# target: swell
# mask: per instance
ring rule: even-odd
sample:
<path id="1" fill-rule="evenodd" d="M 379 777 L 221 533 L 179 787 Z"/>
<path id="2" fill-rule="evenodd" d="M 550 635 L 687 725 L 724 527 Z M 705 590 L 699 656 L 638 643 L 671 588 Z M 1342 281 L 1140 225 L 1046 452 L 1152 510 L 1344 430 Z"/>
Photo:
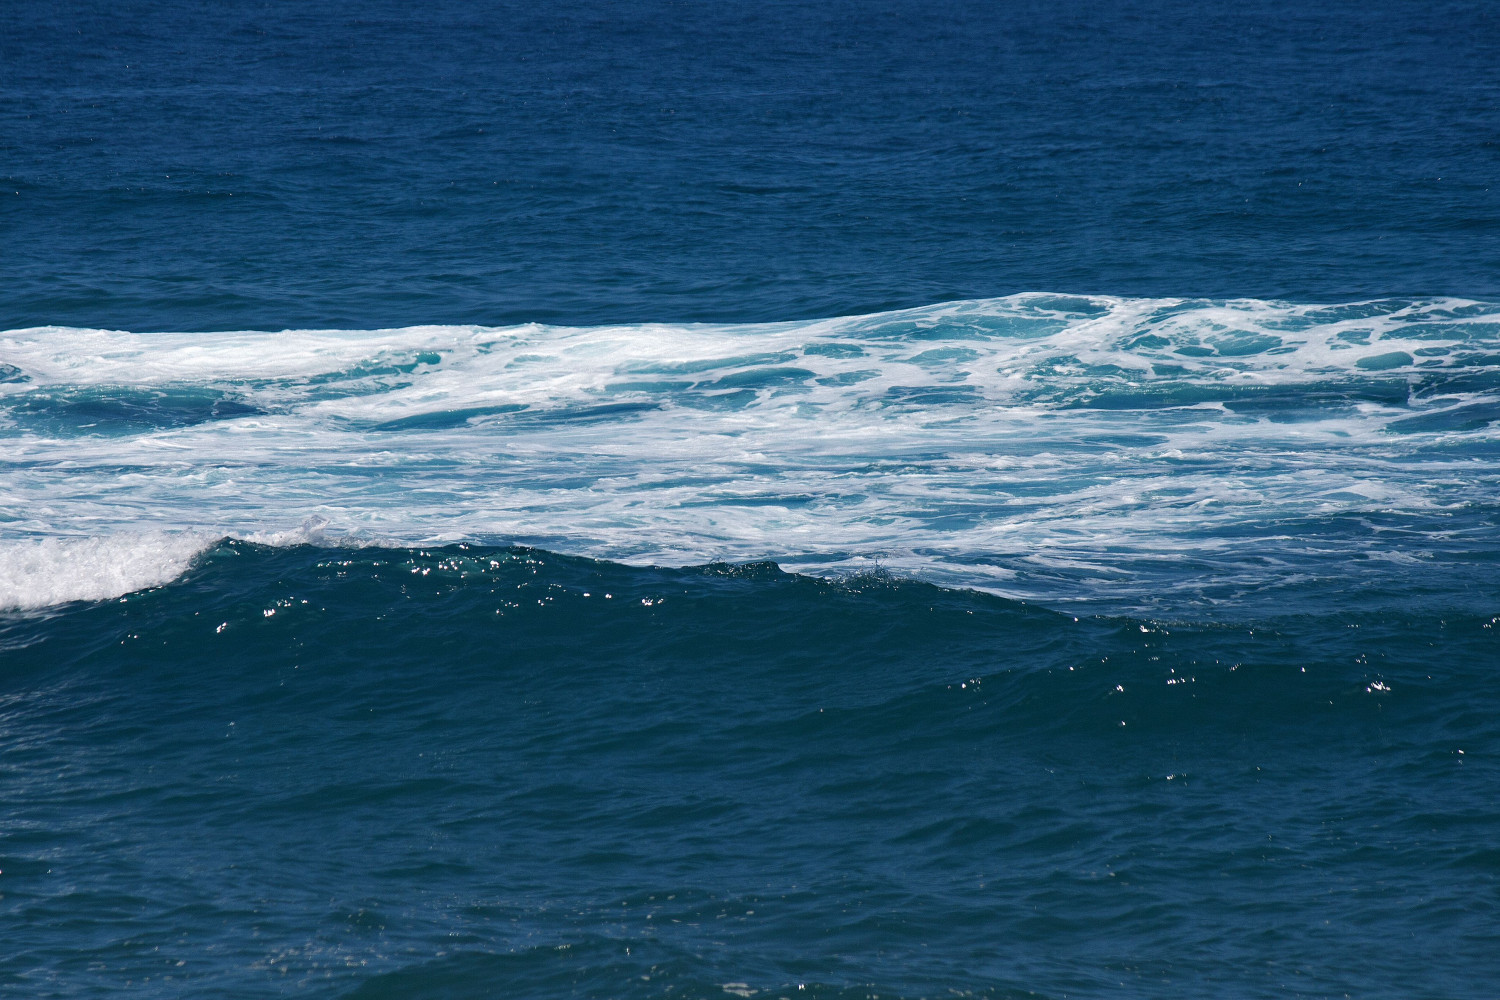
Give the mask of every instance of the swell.
<path id="1" fill-rule="evenodd" d="M 1290 967 L 1307 970 L 1326 993 L 1353 964 L 1386 982 L 1462 993 L 1460 975 L 1494 975 L 1487 911 L 1474 905 L 1474 879 L 1493 879 L 1494 784 L 1496 620 L 1460 614 L 1325 613 L 1223 625 L 1063 614 L 985 594 L 872 575 L 830 581 L 784 573 L 766 564 L 641 569 L 519 548 L 374 549 L 280 548 L 220 543 L 173 584 L 123 599 L 4 619 L 0 746 L 9 823 L 0 845 L 12 953 L 72 991 L 171 967 L 182 988 L 271 996 L 292 981 L 319 995 L 557 994 L 618 978 L 620 996 L 747 990 L 846 997 L 862 986 L 911 997 L 979 986 L 1065 994 L 1130 978 L 1271 989 Z M 99 973 L 56 949 L 90 926 Z"/>
<path id="2" fill-rule="evenodd" d="M 1272 718 L 1325 705 L 1340 712 L 1387 703 L 1393 686 L 1422 688 L 1441 660 L 1443 684 L 1487 680 L 1500 636 L 1494 617 L 1447 610 L 1286 611 L 1229 621 L 1066 613 L 977 591 L 948 589 L 879 572 L 825 578 L 789 573 L 770 563 L 641 568 L 528 548 L 461 545 L 420 549 L 263 544 L 225 539 L 206 543 L 179 578 L 112 602 L 79 602 L 42 615 L 13 612 L 5 618 L 6 637 L 22 662 L 69 671 L 84 669 L 91 656 L 60 656 L 53 646 L 60 631 L 107 635 L 146 628 L 157 635 L 138 655 L 114 649 L 105 658 L 111 671 L 133 661 L 158 673 L 237 674 L 243 666 L 216 668 L 221 647 L 230 661 L 279 663 L 301 648 L 332 657 L 324 669 L 334 697 L 346 674 L 363 683 L 371 671 L 423 682 L 429 660 L 450 649 L 466 651 L 434 684 L 435 692 L 462 691 L 469 662 L 575 659 L 574 679 L 605 683 L 616 669 L 609 659 L 664 655 L 683 664 L 735 662 L 740 684 L 749 672 L 765 678 L 766 689 L 808 690 L 860 676 L 863 693 L 854 699 L 889 718 L 879 724 L 916 732 L 925 728 L 920 702 L 953 686 L 935 678 L 930 665 L 953 663 L 987 697 L 1026 705 L 1036 725 L 1071 728 L 1075 712 L 1100 710 L 1089 724 L 1117 723 L 1119 712 L 1141 724 L 1174 726 L 1197 713 Z M 376 657 L 379 648 L 407 650 L 411 657 Z M 721 682 L 711 670 L 698 681 L 705 689 Z"/>

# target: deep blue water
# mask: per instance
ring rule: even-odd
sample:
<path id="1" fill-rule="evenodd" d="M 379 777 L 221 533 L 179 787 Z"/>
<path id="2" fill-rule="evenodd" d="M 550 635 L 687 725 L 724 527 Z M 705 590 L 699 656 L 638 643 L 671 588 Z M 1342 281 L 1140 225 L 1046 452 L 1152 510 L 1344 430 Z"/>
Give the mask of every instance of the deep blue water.
<path id="1" fill-rule="evenodd" d="M 654 571 L 505 548 L 415 552 L 259 547 L 222 545 L 171 587 L 5 627 L 6 979 L 31 995 L 107 993 L 133 983 L 155 993 L 410 996 L 726 996 L 725 983 L 787 996 L 1238 995 L 1482 996 L 1500 974 L 1494 943 L 1499 702 L 1493 679 L 1500 637 L 1490 616 L 1286 613 L 1251 627 L 1072 616 L 979 594 L 869 576 L 831 584 L 783 574 L 768 564 Z"/>
<path id="2" fill-rule="evenodd" d="M 637 997 L 1492 997 L 1500 993 L 1500 11 L 1490 4 L 476 3 L 14 3 L 0 13 L 0 992 L 18 996 Z"/>
<path id="3" fill-rule="evenodd" d="M 51 3 L 12 0 L 0 36 L 0 182 L 6 257 L 0 328 L 53 324 L 144 330 L 343 328 L 459 323 L 785 320 L 845 314 L 1028 291 L 1338 301 L 1388 295 L 1500 296 L 1500 10 L 1486 2 L 1052 3 L 768 2 L 732 5 L 649 2 Z"/>

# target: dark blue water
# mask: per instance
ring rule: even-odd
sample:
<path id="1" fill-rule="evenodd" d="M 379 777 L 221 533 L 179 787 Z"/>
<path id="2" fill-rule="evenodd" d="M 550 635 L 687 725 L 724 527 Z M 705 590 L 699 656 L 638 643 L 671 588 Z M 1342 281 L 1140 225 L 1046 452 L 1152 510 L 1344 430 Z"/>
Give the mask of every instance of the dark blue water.
<path id="1" fill-rule="evenodd" d="M 1500 704 L 1493 681 L 1500 638 L 1490 617 L 1289 613 L 1253 627 L 1070 616 L 982 595 L 868 576 L 831 584 L 785 575 L 766 564 L 647 571 L 525 550 L 454 549 L 417 553 L 221 546 L 170 588 L 7 625 L 4 634 L 6 981 L 31 995 L 107 993 L 131 983 L 161 994 L 309 992 L 361 996 L 724 996 L 726 982 L 775 995 L 1329 995 L 1482 996 L 1500 975 L 1495 947 Z"/>
<path id="2" fill-rule="evenodd" d="M 13 0 L 0 30 L 0 208 L 7 259 L 0 328 L 53 324 L 145 330 L 344 328 L 459 323 L 779 320 L 845 314 L 1026 291 L 1342 300 L 1388 295 L 1500 296 L 1500 12 L 1490 3 L 952 3 L 554 3 L 41 3 Z"/>
<path id="3" fill-rule="evenodd" d="M 0 13 L 0 992 L 17 996 L 632 997 L 1492 997 L 1500 993 L 1500 7 L 1490 4 L 919 4 L 14 3 Z"/>

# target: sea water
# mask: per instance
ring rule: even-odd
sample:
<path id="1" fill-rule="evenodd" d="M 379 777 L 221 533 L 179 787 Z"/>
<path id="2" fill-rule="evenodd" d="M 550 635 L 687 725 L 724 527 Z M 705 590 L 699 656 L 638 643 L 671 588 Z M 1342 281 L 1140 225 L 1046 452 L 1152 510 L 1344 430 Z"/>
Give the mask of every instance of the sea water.
<path id="1" fill-rule="evenodd" d="M 1500 987 L 1500 184 L 1500 26 L 1486 5 L 922 5 L 878 2 L 717 8 L 659 3 L 520 5 L 15 5 L 0 36 L 5 249 L 0 356 L 0 989 L 19 996 L 694 997 L 1492 996 Z"/>

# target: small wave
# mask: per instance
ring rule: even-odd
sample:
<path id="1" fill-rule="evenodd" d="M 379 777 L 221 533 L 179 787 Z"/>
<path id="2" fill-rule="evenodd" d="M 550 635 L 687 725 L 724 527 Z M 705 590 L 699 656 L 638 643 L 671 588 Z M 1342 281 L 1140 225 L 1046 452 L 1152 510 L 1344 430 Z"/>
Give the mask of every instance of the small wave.
<path id="1" fill-rule="evenodd" d="M 0 611 L 38 609 L 78 601 L 97 602 L 172 583 L 182 576 L 198 558 L 229 538 L 223 535 L 199 531 L 130 531 L 92 537 L 52 537 L 0 540 Z M 231 540 L 273 548 L 287 548 L 304 545 L 333 546 L 351 550 L 381 545 L 381 541 L 330 531 L 328 519 L 314 515 L 293 529 L 243 532 Z"/>
<path id="2" fill-rule="evenodd" d="M 30 610 L 77 601 L 101 601 L 169 583 L 185 572 L 197 556 L 214 544 L 214 536 L 198 533 L 139 532 L 84 538 L 53 537 L 30 540 L 14 539 L 0 541 L 0 610 Z"/>

